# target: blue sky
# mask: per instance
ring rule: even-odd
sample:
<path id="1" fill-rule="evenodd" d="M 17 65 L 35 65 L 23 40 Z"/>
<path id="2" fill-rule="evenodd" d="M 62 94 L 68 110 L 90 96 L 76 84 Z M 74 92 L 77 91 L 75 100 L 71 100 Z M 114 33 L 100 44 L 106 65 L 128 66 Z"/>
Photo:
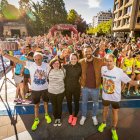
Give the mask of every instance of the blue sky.
<path id="1" fill-rule="evenodd" d="M 74 9 L 79 13 L 77 14 L 81 14 L 82 15 L 82 19 L 83 17 L 85 21 L 86 20 L 87 23 L 91 23 L 92 21 L 93 16 L 94 16 L 100 11 L 105 11 L 111 9 L 112 11 L 113 7 L 113 4 L 114 0 L 64 0 L 66 9 L 68 12 L 70 9 Z M 18 5 L 18 0 L 8 0 L 8 2 L 14 5 Z M 33 0 L 33 1 L 37 1 L 37 0 Z M 38 1 L 42 1 L 40 0 L 38 0 Z"/>

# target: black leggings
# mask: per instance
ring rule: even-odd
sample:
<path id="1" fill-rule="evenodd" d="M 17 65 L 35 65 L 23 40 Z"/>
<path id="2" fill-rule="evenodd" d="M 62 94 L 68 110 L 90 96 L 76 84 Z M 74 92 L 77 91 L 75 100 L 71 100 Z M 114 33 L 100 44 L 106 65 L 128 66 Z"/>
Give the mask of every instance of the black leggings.
<path id="1" fill-rule="evenodd" d="M 78 114 L 79 110 L 79 106 L 80 92 L 79 90 L 74 90 L 76 91 L 66 91 L 67 106 L 68 108 L 69 114 L 72 115 L 72 97 L 74 100 L 74 114 L 73 114 L 75 118 Z"/>
<path id="2" fill-rule="evenodd" d="M 56 94 L 49 93 L 50 102 L 52 103 L 53 114 L 55 119 L 61 119 L 62 111 L 62 104 L 64 97 L 64 93 Z"/>

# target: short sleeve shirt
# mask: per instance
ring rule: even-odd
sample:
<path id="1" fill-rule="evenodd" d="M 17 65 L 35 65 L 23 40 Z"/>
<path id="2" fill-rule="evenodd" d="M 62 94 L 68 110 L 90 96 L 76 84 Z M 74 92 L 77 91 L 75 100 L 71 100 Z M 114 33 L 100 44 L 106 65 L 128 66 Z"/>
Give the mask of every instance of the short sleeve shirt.
<path id="1" fill-rule="evenodd" d="M 115 66 L 114 67 L 112 70 L 108 70 L 107 66 L 103 66 L 101 69 L 101 72 L 103 80 L 103 89 L 102 98 L 105 100 L 114 101 L 119 102 L 121 99 L 121 82 L 127 83 L 132 80 L 123 72 L 123 70 Z"/>
<path id="2" fill-rule="evenodd" d="M 20 60 L 25 61 L 28 59 L 24 56 L 26 55 L 22 55 L 20 58 Z M 25 68 L 24 70 L 24 74 L 30 74 L 28 69 Z"/>
<path id="3" fill-rule="evenodd" d="M 49 67 L 47 63 L 42 62 L 42 64 L 43 65 L 39 66 L 34 62 L 26 61 L 26 68 L 28 68 L 30 72 L 31 82 L 31 89 L 37 91 L 44 90 L 48 88 L 47 75 L 48 67 Z"/>

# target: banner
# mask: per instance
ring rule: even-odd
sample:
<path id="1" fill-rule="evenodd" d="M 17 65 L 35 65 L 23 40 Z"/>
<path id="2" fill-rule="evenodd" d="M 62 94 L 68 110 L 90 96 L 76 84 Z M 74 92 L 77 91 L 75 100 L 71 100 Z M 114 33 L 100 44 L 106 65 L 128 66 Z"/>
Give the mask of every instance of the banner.
<path id="1" fill-rule="evenodd" d="M 4 50 L 9 51 L 13 51 L 18 50 L 18 46 L 17 42 L 12 42 L 4 41 L 0 41 L 0 47 Z"/>

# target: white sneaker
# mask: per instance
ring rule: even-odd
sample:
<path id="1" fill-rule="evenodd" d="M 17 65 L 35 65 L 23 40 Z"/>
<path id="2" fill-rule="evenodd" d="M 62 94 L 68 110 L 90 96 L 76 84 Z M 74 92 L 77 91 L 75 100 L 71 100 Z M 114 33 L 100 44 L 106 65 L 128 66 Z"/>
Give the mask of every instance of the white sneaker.
<path id="1" fill-rule="evenodd" d="M 57 119 L 57 126 L 61 126 L 62 124 L 61 119 Z"/>
<path id="2" fill-rule="evenodd" d="M 84 125 L 86 118 L 85 116 L 82 116 L 80 121 L 80 125 Z"/>
<path id="3" fill-rule="evenodd" d="M 58 123 L 58 119 L 55 119 L 55 121 L 53 125 L 55 128 L 58 124 L 56 123 Z"/>
<path id="4" fill-rule="evenodd" d="M 93 122 L 93 123 L 95 126 L 98 125 L 98 121 L 95 115 L 93 118 L 92 116 Z"/>

